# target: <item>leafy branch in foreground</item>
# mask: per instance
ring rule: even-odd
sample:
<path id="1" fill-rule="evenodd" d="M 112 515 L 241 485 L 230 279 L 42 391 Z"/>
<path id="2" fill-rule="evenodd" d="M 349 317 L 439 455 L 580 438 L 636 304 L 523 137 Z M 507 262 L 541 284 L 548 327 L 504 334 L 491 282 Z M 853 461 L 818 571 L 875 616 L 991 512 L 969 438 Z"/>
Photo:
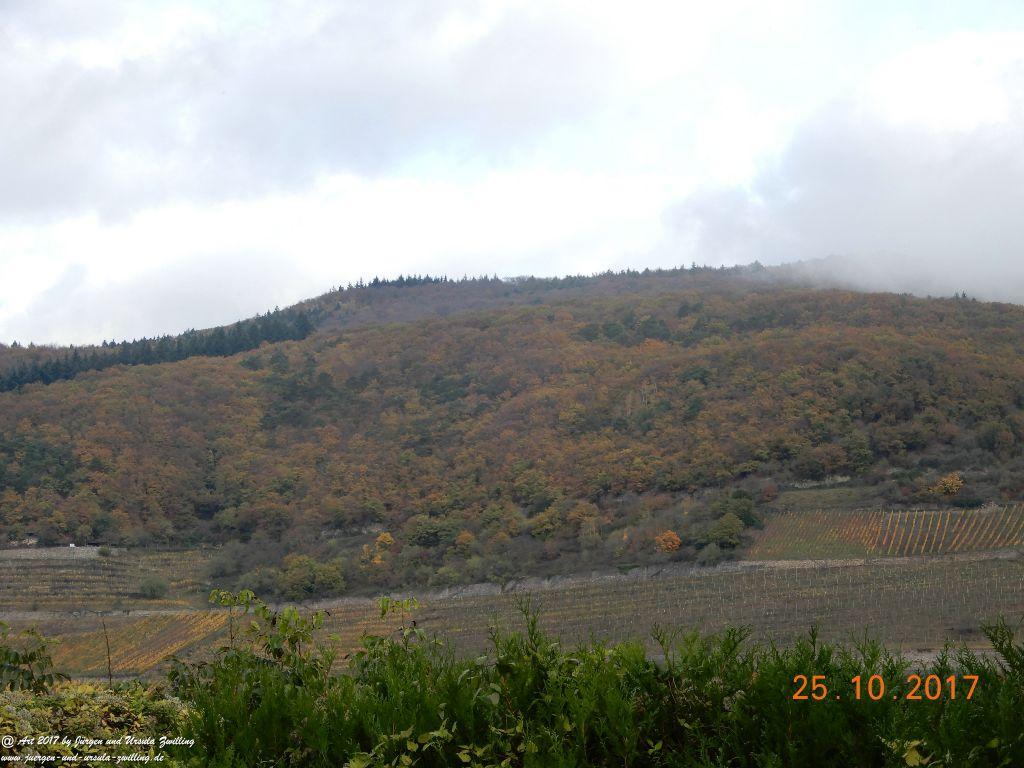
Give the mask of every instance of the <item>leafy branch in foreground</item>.
<path id="1" fill-rule="evenodd" d="M 7 624 L 0 622 L 0 691 L 29 690 L 38 693 L 43 693 L 50 689 L 55 682 L 67 677 L 54 671 L 48 642 L 35 628 L 13 634 Z"/>

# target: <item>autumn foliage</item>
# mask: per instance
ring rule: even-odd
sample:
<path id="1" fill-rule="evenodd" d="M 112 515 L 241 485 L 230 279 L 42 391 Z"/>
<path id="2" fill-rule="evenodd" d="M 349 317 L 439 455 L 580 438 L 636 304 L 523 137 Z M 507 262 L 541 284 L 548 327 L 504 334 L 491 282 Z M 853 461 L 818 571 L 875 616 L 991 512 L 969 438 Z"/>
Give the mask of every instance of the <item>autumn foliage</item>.
<path id="1" fill-rule="evenodd" d="M 637 562 L 655 554 L 652 539 L 668 529 L 679 535 L 678 554 L 689 557 L 711 544 L 726 553 L 735 549 L 781 487 L 844 476 L 872 487 L 890 505 L 930 499 L 937 478 L 957 466 L 971 482 L 958 494 L 938 494 L 955 505 L 1018 498 L 1024 490 L 1021 454 L 1024 424 L 1024 308 L 971 301 L 817 290 L 779 284 L 750 271 L 700 269 L 543 283 L 487 281 L 352 289 L 306 303 L 320 330 L 304 339 L 272 343 L 229 357 L 191 357 L 170 363 L 117 366 L 0 394 L 0 534 L 13 541 L 32 535 L 44 543 L 89 542 L 129 545 L 241 542 L 268 557 L 282 574 L 286 554 L 312 554 L 343 569 L 322 579 L 292 562 L 299 583 L 447 584 L 600 563 Z M 226 578 L 240 578 L 260 565 L 242 555 L 220 568 Z"/>
<path id="2" fill-rule="evenodd" d="M 674 552 L 679 549 L 682 543 L 681 538 L 673 531 L 667 530 L 655 537 L 655 542 L 659 551 L 666 553 Z"/>
<path id="3" fill-rule="evenodd" d="M 944 476 L 940 479 L 936 487 L 938 492 L 946 496 L 955 496 L 964 488 L 964 481 L 960 473 L 955 472 Z"/>

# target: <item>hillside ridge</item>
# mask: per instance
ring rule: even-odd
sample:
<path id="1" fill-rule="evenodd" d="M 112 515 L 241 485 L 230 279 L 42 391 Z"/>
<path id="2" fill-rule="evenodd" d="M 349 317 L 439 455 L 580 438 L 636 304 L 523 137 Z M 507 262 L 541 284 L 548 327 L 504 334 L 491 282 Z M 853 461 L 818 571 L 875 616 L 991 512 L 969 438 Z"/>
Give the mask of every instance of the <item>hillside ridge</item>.
<path id="1" fill-rule="evenodd" d="M 118 365 L 0 394 L 0 532 L 9 542 L 36 537 L 42 544 L 227 544 L 210 575 L 217 580 L 261 586 L 266 593 L 307 598 L 343 593 L 348 586 L 441 586 L 601 567 L 688 560 L 711 563 L 732 557 L 771 511 L 796 492 L 819 498 L 826 491 L 798 487 L 834 475 L 850 476 L 843 503 L 966 508 L 1021 499 L 1024 434 L 1024 308 L 1012 305 L 801 287 L 755 265 L 739 269 L 687 269 L 508 283 L 493 279 L 345 288 L 284 310 L 312 321 L 306 333 L 223 355 L 194 355 L 162 364 Z"/>

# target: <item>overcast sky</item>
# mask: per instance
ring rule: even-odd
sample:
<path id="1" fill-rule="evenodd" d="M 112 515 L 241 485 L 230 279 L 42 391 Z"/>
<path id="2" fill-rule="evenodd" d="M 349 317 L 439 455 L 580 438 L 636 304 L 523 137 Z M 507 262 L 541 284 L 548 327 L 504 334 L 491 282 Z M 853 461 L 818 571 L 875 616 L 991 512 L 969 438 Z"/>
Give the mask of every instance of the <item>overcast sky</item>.
<path id="1" fill-rule="evenodd" d="M 1024 4 L 1017 2 L 667 2 L 404 0 L 341 2 L 139 2 L 0 0 L 0 342 L 96 342 L 221 324 L 361 278 L 398 273 L 540 275 L 596 272 L 607 268 L 787 261 L 837 255 L 851 259 L 839 275 L 854 285 L 940 293 L 963 289 L 982 297 L 1024 301 Z"/>

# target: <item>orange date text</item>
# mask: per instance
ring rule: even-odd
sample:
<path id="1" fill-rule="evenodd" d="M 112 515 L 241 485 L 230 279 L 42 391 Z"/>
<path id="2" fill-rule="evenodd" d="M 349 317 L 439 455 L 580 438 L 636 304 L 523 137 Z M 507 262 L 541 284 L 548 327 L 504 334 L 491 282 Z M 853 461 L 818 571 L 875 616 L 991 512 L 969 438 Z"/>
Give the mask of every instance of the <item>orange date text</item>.
<path id="1" fill-rule="evenodd" d="M 795 689 L 791 699 L 799 701 L 821 701 L 845 698 L 879 701 L 888 698 L 915 701 L 963 698 L 970 701 L 979 682 L 979 675 L 951 675 L 944 678 L 934 674 L 923 676 L 913 673 L 906 677 L 905 685 L 890 689 L 881 675 L 855 676 L 842 689 L 830 688 L 825 675 L 797 675 L 793 679 Z"/>

